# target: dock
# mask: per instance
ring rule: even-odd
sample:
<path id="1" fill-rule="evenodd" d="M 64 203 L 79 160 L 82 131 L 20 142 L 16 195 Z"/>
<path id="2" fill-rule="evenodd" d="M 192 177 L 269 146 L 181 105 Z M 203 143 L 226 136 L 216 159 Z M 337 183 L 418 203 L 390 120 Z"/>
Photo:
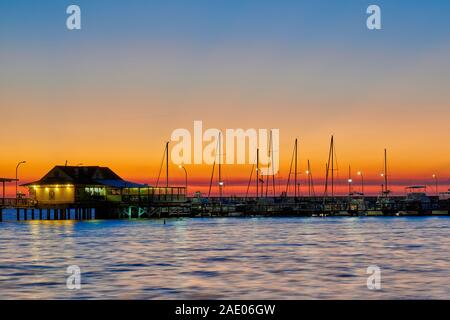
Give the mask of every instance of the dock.
<path id="1" fill-rule="evenodd" d="M 65 204 L 41 204 L 28 198 L 17 199 L 13 198 L 4 198 L 0 200 L 0 223 L 3 219 L 3 210 L 12 209 L 16 211 L 16 221 L 39 220 L 75 220 L 79 221 L 97 219 L 140 219 L 178 217 L 224 217 L 267 216 L 274 217 L 301 216 L 305 217 L 342 216 L 358 216 L 385 215 L 396 216 L 415 215 L 430 216 L 434 214 L 449 215 L 449 201 L 439 201 L 437 197 L 432 197 L 432 208 L 426 211 L 412 210 L 405 210 L 402 206 L 405 200 L 405 196 L 391 197 L 398 207 L 395 213 L 384 213 L 377 205 L 378 198 L 373 196 L 367 197 L 364 202 L 365 207 L 358 210 L 349 210 L 348 196 L 336 196 L 334 202 L 325 204 L 323 197 L 305 197 L 263 198 L 259 199 L 239 197 L 189 198 L 184 195 L 177 195 L 174 199 L 171 194 L 154 197 L 126 197 L 119 203 L 109 203 L 101 201 Z"/>
<path id="2" fill-rule="evenodd" d="M 238 197 L 234 196 L 210 196 L 204 197 L 199 194 L 193 197 L 187 197 L 187 186 L 170 186 L 167 178 L 164 187 L 157 184 L 153 186 L 124 180 L 107 167 L 93 166 L 56 166 L 39 180 L 21 185 L 29 189 L 29 198 L 19 193 L 16 198 L 5 198 L 5 183 L 19 180 L 3 178 L 3 195 L 0 201 L 0 223 L 3 219 L 4 209 L 15 210 L 16 221 L 39 220 L 75 220 L 79 221 L 97 219 L 134 219 L 180 217 L 222 217 L 269 216 L 273 217 L 300 216 L 312 217 L 335 216 L 362 216 L 449 215 L 450 198 L 441 199 L 437 196 L 429 196 L 421 190 L 422 186 L 409 187 L 412 192 L 403 196 L 393 196 L 387 191 L 378 196 L 367 196 L 362 193 L 353 192 L 346 195 L 327 194 L 308 196 L 299 195 L 297 189 L 292 196 L 285 192 L 278 196 L 265 194 L 259 191 L 255 196 Z"/>

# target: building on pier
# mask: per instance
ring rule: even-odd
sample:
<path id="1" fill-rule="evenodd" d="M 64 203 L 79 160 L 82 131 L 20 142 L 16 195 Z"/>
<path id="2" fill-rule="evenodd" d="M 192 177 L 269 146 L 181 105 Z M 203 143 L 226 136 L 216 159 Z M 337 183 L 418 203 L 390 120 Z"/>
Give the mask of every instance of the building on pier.
<path id="1" fill-rule="evenodd" d="M 158 201 L 165 202 L 177 202 L 186 200 L 185 188 L 179 187 L 154 187 L 124 180 L 108 167 L 92 166 L 56 166 L 38 181 L 28 183 L 22 185 L 28 187 L 31 200 L 40 206 L 99 204 L 107 204 L 142 203 Z"/>
<path id="2" fill-rule="evenodd" d="M 124 180 L 108 167 L 92 166 L 56 166 L 43 177 L 37 181 L 25 184 L 29 189 L 30 198 L 40 204 L 46 204 L 50 205 L 80 203 L 93 202 L 121 202 L 121 190 L 126 187 L 131 188 L 135 188 L 146 187 L 144 185 Z"/>

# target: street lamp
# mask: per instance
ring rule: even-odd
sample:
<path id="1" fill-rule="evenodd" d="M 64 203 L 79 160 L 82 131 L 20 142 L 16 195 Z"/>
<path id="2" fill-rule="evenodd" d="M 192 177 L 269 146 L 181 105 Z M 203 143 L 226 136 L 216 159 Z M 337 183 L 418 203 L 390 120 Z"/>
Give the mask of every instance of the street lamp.
<path id="1" fill-rule="evenodd" d="M 17 201 L 18 187 L 18 169 L 20 165 L 26 163 L 26 161 L 21 161 L 17 164 L 15 172 L 15 192 L 16 206 L 18 201 L 18 199 Z"/>
<path id="2" fill-rule="evenodd" d="M 184 166 L 180 164 L 178 167 L 181 169 L 183 169 L 185 173 L 185 181 L 186 195 L 188 192 L 187 193 L 188 185 L 188 177 L 186 168 Z"/>
<path id="3" fill-rule="evenodd" d="M 436 195 L 439 196 L 438 189 L 438 179 L 436 174 L 433 174 L 432 177 L 435 181 L 435 187 Z"/>
<path id="4" fill-rule="evenodd" d="M 361 171 L 358 171 L 357 174 L 358 175 L 361 177 L 361 193 L 364 194 L 364 179 L 363 175 Z"/>

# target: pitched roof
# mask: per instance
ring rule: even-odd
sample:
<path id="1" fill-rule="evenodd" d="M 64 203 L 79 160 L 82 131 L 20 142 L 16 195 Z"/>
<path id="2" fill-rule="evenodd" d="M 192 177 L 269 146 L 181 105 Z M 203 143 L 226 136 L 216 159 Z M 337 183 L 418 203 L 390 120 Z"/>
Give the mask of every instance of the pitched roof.
<path id="1" fill-rule="evenodd" d="M 48 172 L 44 177 L 37 181 L 25 184 L 22 184 L 25 186 L 37 184 L 37 185 L 60 184 L 91 185 L 100 185 L 119 186 L 130 186 L 134 187 L 143 186 L 135 183 L 125 181 L 108 167 L 92 166 L 56 166 Z"/>

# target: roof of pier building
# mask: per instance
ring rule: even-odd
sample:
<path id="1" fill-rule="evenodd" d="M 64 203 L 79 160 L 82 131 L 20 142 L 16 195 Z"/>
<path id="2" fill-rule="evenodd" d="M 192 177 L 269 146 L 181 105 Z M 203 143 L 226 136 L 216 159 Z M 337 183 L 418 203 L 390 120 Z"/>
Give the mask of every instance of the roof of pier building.
<path id="1" fill-rule="evenodd" d="M 55 166 L 43 177 L 37 181 L 24 184 L 22 186 L 41 185 L 68 184 L 77 185 L 102 185 L 117 188 L 129 188 L 146 187 L 146 185 L 136 183 L 124 180 L 109 168 L 108 167 L 92 166 Z"/>

